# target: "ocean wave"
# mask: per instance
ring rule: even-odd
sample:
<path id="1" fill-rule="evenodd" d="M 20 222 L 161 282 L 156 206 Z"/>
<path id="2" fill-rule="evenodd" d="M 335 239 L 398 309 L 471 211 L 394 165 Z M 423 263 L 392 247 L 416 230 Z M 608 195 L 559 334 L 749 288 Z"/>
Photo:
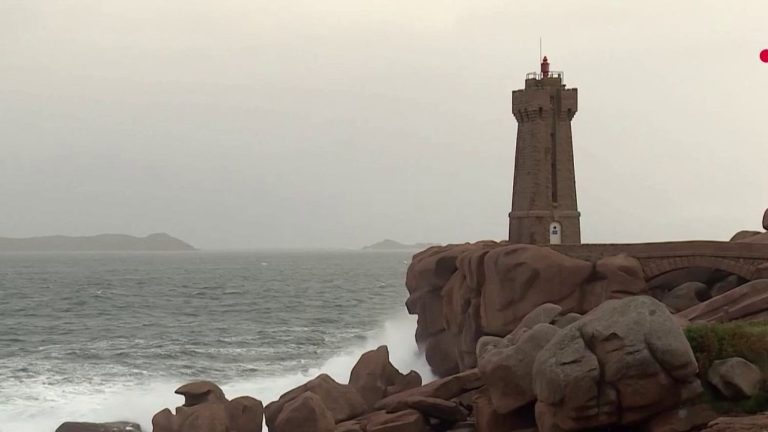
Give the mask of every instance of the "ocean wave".
<path id="1" fill-rule="evenodd" d="M 76 371 L 77 377 L 51 377 L 39 376 L 33 379 L 25 379 L 2 389 L 3 398 L 0 402 L 0 432 L 51 432 L 64 421 L 88 421 L 99 422 L 124 420 L 139 423 L 145 431 L 151 431 L 151 416 L 165 407 L 172 408 L 183 402 L 173 391 L 189 379 L 177 377 L 151 377 L 134 370 L 131 374 L 120 376 L 109 374 L 101 378 L 92 376 L 87 379 L 78 379 L 85 371 Z M 418 351 L 413 337 L 416 324 L 415 318 L 402 312 L 388 320 L 378 329 L 368 334 L 364 342 L 339 352 L 320 364 L 308 364 L 299 357 L 290 362 L 293 371 L 263 370 L 257 363 L 246 368 L 254 375 L 220 383 L 228 397 L 233 398 L 242 395 L 250 395 L 267 403 L 278 398 L 284 392 L 307 381 L 320 373 L 327 373 L 339 382 L 346 383 L 353 366 L 362 353 L 381 345 L 388 345 L 392 363 L 402 371 L 417 370 L 426 381 L 433 379 L 426 361 Z M 194 372 L 204 374 L 228 365 L 196 365 Z M 196 375 L 195 379 L 205 379 L 210 377 Z M 93 374 L 103 373 L 94 369 Z"/>

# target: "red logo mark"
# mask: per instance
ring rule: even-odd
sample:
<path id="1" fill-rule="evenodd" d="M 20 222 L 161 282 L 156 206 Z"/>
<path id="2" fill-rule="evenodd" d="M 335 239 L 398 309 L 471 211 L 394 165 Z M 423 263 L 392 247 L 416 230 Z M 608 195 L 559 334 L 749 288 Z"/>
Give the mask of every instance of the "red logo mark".
<path id="1" fill-rule="evenodd" d="M 760 60 L 765 63 L 768 63 L 768 49 L 765 49 L 760 52 Z"/>

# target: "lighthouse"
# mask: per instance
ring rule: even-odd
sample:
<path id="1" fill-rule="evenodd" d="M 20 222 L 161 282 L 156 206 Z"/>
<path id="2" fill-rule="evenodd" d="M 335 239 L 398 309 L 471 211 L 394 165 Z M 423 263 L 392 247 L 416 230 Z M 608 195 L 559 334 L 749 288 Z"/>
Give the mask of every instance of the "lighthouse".
<path id="1" fill-rule="evenodd" d="M 526 74 L 524 89 L 512 91 L 512 112 L 518 124 L 514 168 L 512 206 L 509 216 L 509 242 L 514 243 L 541 244 L 577 244 L 581 242 L 580 215 L 577 205 L 571 122 L 577 110 L 577 88 L 566 88 L 563 72 L 551 71 L 549 61 L 545 55 L 540 63 L 540 71 Z"/>

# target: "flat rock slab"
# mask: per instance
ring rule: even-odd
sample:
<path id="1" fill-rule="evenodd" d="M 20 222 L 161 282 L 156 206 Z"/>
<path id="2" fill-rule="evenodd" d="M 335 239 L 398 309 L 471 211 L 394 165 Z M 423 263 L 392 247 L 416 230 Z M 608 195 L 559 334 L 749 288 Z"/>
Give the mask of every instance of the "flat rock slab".
<path id="1" fill-rule="evenodd" d="M 645 432 L 683 432 L 693 430 L 707 424 L 717 418 L 717 414 L 712 407 L 706 404 L 696 404 L 698 405 L 686 406 L 665 412 L 653 418 L 650 422 L 645 425 Z"/>
<path id="2" fill-rule="evenodd" d="M 57 428 L 55 432 L 141 432 L 141 428 L 138 424 L 127 422 L 95 423 L 81 422 L 65 422 Z"/>
<path id="3" fill-rule="evenodd" d="M 726 322 L 736 320 L 750 320 L 763 317 L 768 311 L 768 279 L 758 279 L 747 283 L 677 314 L 691 322 Z"/>
<path id="4" fill-rule="evenodd" d="M 334 432 L 365 432 L 364 425 L 359 421 L 348 421 L 337 424 Z"/>
<path id="5" fill-rule="evenodd" d="M 425 416 L 453 423 L 463 421 L 467 419 L 467 412 L 460 406 L 454 402 L 436 398 L 417 396 L 407 397 L 402 402 L 404 409 L 410 408 L 418 411 Z"/>
<path id="6" fill-rule="evenodd" d="M 410 397 L 417 396 L 449 400 L 462 394 L 481 387 L 483 384 L 481 377 L 477 369 L 472 369 L 467 371 L 431 382 L 423 386 L 401 392 L 383 399 L 376 404 L 375 409 L 380 410 L 386 410 L 390 411 L 404 400 Z"/>
<path id="7" fill-rule="evenodd" d="M 414 410 L 406 410 L 395 413 L 377 413 L 372 415 L 366 427 L 366 432 L 428 432 L 429 430 L 427 423 L 422 415 L 418 412 Z"/>
<path id="8" fill-rule="evenodd" d="M 702 429 L 702 432 L 755 432 L 768 430 L 768 415 L 764 414 L 759 414 L 759 415 L 740 417 L 722 417 L 714 420 L 708 424 L 706 428 Z"/>

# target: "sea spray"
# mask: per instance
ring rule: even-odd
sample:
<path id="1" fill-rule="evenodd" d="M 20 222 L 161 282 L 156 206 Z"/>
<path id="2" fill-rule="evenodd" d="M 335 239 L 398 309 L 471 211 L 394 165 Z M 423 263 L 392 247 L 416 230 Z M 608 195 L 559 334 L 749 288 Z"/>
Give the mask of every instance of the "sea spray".
<path id="1" fill-rule="evenodd" d="M 101 422 L 125 420 L 139 423 L 146 432 L 151 431 L 151 417 L 158 411 L 167 407 L 172 409 L 182 403 L 182 398 L 172 392 L 184 381 L 167 380 L 143 382 L 138 375 L 123 382 L 104 383 L 98 387 L 84 387 L 61 385 L 52 385 L 44 380 L 38 380 L 19 390 L 21 396 L 16 400 L 7 400 L 0 402 L 0 432 L 53 432 L 57 426 L 66 421 L 84 421 Z M 248 376 L 236 381 L 220 383 L 228 397 L 232 398 L 243 395 L 253 396 L 267 403 L 278 398 L 284 392 L 307 381 L 321 373 L 327 373 L 339 382 L 346 383 L 352 368 L 362 353 L 382 345 L 389 346 L 391 362 L 404 373 L 414 369 L 427 381 L 433 379 L 426 361 L 418 351 L 413 337 L 416 325 L 416 318 L 408 315 L 403 311 L 385 322 L 382 327 L 369 333 L 363 343 L 346 349 L 315 367 L 280 376 Z M 200 380 L 211 377 L 200 376 Z"/>
<path id="2" fill-rule="evenodd" d="M 329 359 L 319 366 L 306 371 L 287 376 L 264 379 L 249 380 L 245 382 L 226 383 L 222 386 L 226 394 L 231 397 L 242 395 L 251 395 L 258 398 L 266 403 L 275 400 L 283 393 L 292 388 L 302 384 L 321 373 L 326 373 L 341 383 L 347 383 L 353 366 L 364 352 L 386 344 L 389 349 L 391 362 L 404 374 L 413 369 L 420 373 L 425 382 L 434 378 L 424 357 L 418 350 L 413 337 L 416 326 L 416 317 L 404 313 L 385 322 L 382 328 L 376 330 L 369 335 L 364 344 L 348 349 Z"/>

